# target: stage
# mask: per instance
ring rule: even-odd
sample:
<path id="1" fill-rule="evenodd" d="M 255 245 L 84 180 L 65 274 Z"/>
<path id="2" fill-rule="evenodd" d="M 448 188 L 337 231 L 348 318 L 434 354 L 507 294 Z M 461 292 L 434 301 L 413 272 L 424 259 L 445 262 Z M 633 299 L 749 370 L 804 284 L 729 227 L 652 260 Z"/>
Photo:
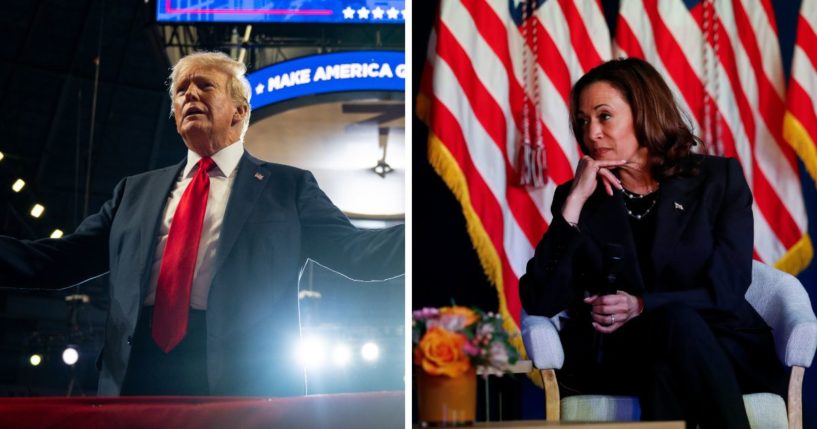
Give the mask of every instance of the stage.
<path id="1" fill-rule="evenodd" d="M 399 391 L 369 393 L 322 395 L 280 398 L 246 397 L 92 397 L 72 398 L 52 397 L 30 398 L 7 398 L 0 401 L 0 426 L 6 427 L 39 429 L 72 427 L 133 429 L 167 427 L 179 429 L 192 428 L 241 428 L 245 429 L 278 427 L 307 429 L 314 428 L 330 428 L 380 429 L 404 427 L 404 393 Z"/>

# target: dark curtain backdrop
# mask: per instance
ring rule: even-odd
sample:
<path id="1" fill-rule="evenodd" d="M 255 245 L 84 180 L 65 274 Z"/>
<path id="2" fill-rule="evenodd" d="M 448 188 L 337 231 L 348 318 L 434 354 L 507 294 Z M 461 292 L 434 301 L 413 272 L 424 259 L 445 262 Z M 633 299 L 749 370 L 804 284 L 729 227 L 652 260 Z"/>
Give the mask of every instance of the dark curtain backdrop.
<path id="1" fill-rule="evenodd" d="M 464 218 L 458 202 L 429 164 L 426 155 L 427 128 L 415 116 L 412 121 L 413 135 L 413 201 L 412 308 L 447 305 L 453 302 L 464 305 L 474 305 L 487 310 L 496 310 L 498 306 L 497 293 L 485 276 L 466 231 Z M 438 0 L 413 1 L 412 47 L 414 96 L 418 90 L 420 78 L 427 50 L 428 37 L 434 22 Z M 788 78 L 795 39 L 800 0 L 790 1 L 773 1 L 778 27 L 784 70 Z M 505 382 L 504 389 L 518 389 L 522 390 L 520 403 L 504 403 L 505 416 L 520 418 L 540 418 L 543 414 L 541 392 L 524 379 L 514 384 Z M 809 368 L 805 375 L 803 402 L 805 428 L 817 429 L 817 382 L 817 373 Z M 817 235 L 817 191 L 813 182 L 801 166 L 802 185 L 810 224 L 809 232 L 813 240 Z M 798 276 L 809 292 L 813 307 L 817 308 L 817 263 L 813 263 Z M 618 7 L 618 1 L 602 0 L 611 31 L 614 31 L 614 20 Z M 507 397 L 517 397 L 516 392 L 506 392 Z"/>

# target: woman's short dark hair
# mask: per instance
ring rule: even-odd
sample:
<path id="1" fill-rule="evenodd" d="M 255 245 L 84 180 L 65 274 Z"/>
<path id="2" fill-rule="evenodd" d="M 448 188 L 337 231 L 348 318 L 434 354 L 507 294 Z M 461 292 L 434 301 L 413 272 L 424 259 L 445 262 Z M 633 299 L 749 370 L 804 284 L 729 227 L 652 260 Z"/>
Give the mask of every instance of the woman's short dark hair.
<path id="1" fill-rule="evenodd" d="M 584 130 L 581 123 L 578 119 L 579 99 L 582 92 L 593 83 L 600 82 L 608 83 L 619 91 L 630 106 L 632 112 L 634 129 L 639 145 L 648 148 L 649 164 L 654 178 L 661 180 L 677 175 L 688 175 L 695 174 L 695 164 L 690 156 L 692 147 L 702 142 L 691 131 L 674 99 L 672 92 L 657 70 L 646 61 L 635 58 L 627 58 L 608 61 L 592 69 L 577 81 L 571 90 L 570 101 L 570 121 L 575 136 L 584 152 L 589 153 L 584 143 Z"/>

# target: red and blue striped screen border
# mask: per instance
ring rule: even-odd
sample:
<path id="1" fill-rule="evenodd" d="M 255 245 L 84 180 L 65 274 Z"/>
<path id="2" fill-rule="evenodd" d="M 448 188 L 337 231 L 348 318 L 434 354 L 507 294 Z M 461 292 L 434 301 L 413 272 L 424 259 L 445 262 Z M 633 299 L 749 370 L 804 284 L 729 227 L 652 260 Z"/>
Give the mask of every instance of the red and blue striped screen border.
<path id="1" fill-rule="evenodd" d="M 250 1 L 254 6 L 247 7 L 247 1 L 233 0 L 157 0 L 157 22 L 281 22 L 304 23 L 342 23 L 401 24 L 405 23 L 405 0 L 280 0 L 272 1 L 256 0 Z"/>

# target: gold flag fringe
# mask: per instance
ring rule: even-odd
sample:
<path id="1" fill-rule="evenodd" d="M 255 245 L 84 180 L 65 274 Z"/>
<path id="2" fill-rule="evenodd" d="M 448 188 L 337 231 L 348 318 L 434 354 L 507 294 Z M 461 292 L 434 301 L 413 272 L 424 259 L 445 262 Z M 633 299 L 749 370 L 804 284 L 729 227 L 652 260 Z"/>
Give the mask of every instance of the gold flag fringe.
<path id="1" fill-rule="evenodd" d="M 786 272 L 795 276 L 804 270 L 809 264 L 813 257 L 813 245 L 807 232 L 790 250 L 774 263 L 774 267 L 778 269 Z"/>
<path id="2" fill-rule="evenodd" d="M 483 223 L 473 208 L 467 183 L 464 175 L 455 159 L 438 137 L 429 131 L 428 146 L 428 155 L 429 161 L 434 169 L 447 185 L 461 205 L 466 222 L 466 228 L 484 271 L 490 282 L 497 290 L 499 301 L 499 312 L 502 317 L 504 329 L 512 335 L 511 342 L 519 353 L 520 359 L 528 359 L 519 329 L 507 307 L 507 302 L 503 287 L 502 266 L 500 258 L 484 227 Z M 544 388 L 538 371 L 534 369 L 527 376 L 539 387 Z"/>
<path id="3" fill-rule="evenodd" d="M 783 135 L 784 138 L 800 157 L 813 180 L 817 183 L 817 148 L 802 124 L 791 112 L 787 111 L 784 116 Z"/>
<path id="4" fill-rule="evenodd" d="M 817 183 L 817 148 L 800 121 L 789 111 L 785 112 L 783 124 L 783 137 L 796 152 L 813 180 Z M 807 233 L 773 265 L 778 269 L 796 275 L 803 271 L 810 263 L 813 257 L 813 245 Z"/>

